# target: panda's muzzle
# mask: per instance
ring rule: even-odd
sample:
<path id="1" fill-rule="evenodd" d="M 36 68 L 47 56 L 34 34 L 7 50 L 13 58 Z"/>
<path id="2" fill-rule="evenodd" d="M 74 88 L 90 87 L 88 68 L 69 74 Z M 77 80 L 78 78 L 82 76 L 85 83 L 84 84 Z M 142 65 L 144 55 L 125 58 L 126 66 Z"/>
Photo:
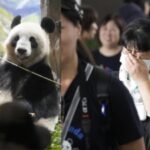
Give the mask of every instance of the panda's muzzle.
<path id="1" fill-rule="evenodd" d="M 22 48 L 18 48 L 17 51 L 19 55 L 25 55 L 27 51 L 27 50 Z"/>
<path id="2" fill-rule="evenodd" d="M 16 55 L 18 58 L 18 59 L 22 60 L 27 59 L 29 55 L 28 54 L 27 49 L 23 48 L 17 48 L 16 51 Z"/>

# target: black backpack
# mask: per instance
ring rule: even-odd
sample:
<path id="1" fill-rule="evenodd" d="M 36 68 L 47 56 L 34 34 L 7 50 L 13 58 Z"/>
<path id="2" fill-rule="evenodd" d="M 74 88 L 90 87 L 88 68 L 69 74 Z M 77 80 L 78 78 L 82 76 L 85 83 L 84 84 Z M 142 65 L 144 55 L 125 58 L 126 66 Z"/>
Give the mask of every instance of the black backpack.
<path id="1" fill-rule="evenodd" d="M 88 86 L 90 82 L 94 82 L 95 84 L 95 90 L 97 105 L 99 105 L 103 110 L 103 106 L 106 106 L 105 111 L 100 117 L 101 120 L 99 121 L 101 122 L 100 126 L 101 136 L 99 133 L 98 139 L 94 139 L 94 140 L 98 140 L 98 143 L 97 144 L 99 148 L 97 149 L 105 150 L 117 150 L 116 146 L 117 144 L 109 138 L 109 136 L 111 129 L 110 123 L 111 119 L 109 105 L 109 85 L 111 81 L 111 76 L 107 74 L 102 70 L 99 68 L 87 63 L 87 64 L 84 70 L 83 76 L 81 82 L 80 87 L 77 87 L 76 91 L 73 98 L 72 103 L 69 109 L 71 111 L 69 112 L 68 110 L 68 117 L 66 117 L 64 128 L 62 132 L 62 140 L 64 140 L 67 134 L 67 132 L 71 122 L 73 116 L 80 100 L 80 99 L 84 97 L 85 96 L 81 94 L 85 92 L 81 92 L 84 90 L 88 90 L 89 87 Z M 91 129 L 91 120 L 82 118 L 82 127 L 85 134 L 85 136 L 86 150 L 93 150 L 96 148 L 93 148 L 90 141 L 91 141 L 90 135 Z M 82 113 L 84 117 L 84 112 L 82 112 Z M 69 117 L 69 114 L 71 114 L 71 117 Z"/>

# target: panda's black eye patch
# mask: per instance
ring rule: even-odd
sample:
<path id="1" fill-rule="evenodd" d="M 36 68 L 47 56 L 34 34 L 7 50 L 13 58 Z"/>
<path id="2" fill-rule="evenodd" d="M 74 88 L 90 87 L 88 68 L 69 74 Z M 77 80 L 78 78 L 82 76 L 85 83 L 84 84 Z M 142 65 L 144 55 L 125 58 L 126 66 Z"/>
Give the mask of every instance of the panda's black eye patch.
<path id="1" fill-rule="evenodd" d="M 16 47 L 16 44 L 19 39 L 19 35 L 17 35 L 12 39 L 11 43 L 12 47 Z"/>
<path id="2" fill-rule="evenodd" d="M 31 43 L 31 47 L 34 49 L 38 47 L 38 45 L 35 38 L 34 37 L 30 37 L 29 39 Z"/>

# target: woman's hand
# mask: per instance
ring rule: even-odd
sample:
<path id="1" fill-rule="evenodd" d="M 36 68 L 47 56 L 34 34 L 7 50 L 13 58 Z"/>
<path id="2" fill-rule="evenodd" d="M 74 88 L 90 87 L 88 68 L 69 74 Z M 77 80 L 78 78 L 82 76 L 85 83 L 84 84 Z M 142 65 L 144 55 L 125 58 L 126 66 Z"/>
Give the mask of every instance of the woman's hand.
<path id="1" fill-rule="evenodd" d="M 128 58 L 127 56 L 125 60 L 125 65 L 127 70 L 132 78 L 135 80 L 138 85 L 141 95 L 143 99 L 144 105 L 148 116 L 150 117 L 150 82 L 148 72 L 148 70 L 146 66 L 143 61 L 139 58 L 140 59 L 135 58 L 132 54 L 128 54 Z"/>
<path id="2" fill-rule="evenodd" d="M 149 79 L 148 74 L 148 70 L 144 62 L 139 58 L 138 60 L 136 57 L 129 53 L 128 56 L 127 58 L 126 56 L 125 63 L 126 69 L 132 78 L 138 83 L 142 82 L 150 80 Z"/>

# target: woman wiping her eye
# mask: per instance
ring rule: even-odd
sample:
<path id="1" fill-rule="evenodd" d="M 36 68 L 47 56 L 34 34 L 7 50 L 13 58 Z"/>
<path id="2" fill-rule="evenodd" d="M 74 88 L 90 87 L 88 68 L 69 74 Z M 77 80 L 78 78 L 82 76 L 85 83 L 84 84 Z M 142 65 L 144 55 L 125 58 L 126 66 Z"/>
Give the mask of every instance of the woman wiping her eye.
<path id="1" fill-rule="evenodd" d="M 149 120 L 150 114 L 150 98 L 149 100 L 150 94 L 149 96 L 150 90 L 150 79 L 149 81 L 150 76 L 149 72 L 150 68 L 150 20 L 146 19 L 138 19 L 129 24 L 125 30 L 122 37 L 123 46 L 123 51 L 120 60 L 122 64 L 120 68 L 119 78 L 129 90 L 133 98 L 138 114 L 143 126 L 144 130 L 144 134 L 146 146 L 146 149 L 149 150 L 150 148 L 150 143 L 149 145 L 150 139 L 150 118 Z"/>

